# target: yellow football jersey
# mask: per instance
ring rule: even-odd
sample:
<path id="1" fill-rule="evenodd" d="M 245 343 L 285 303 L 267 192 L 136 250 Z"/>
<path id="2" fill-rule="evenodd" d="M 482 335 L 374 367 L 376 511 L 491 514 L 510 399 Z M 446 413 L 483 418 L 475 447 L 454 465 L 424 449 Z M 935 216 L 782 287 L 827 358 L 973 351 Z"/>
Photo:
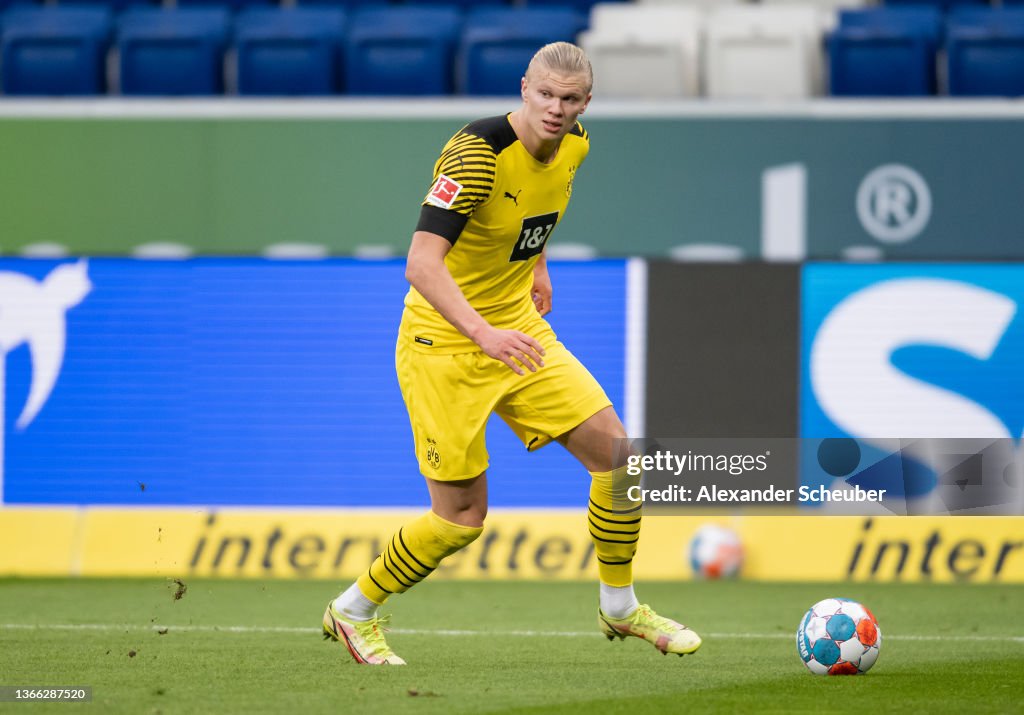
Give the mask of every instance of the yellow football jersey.
<path id="1" fill-rule="evenodd" d="M 467 125 L 448 141 L 434 167 L 434 181 L 424 201 L 417 229 L 441 235 L 453 244 L 444 262 L 470 304 L 494 327 L 532 332 L 530 328 L 547 327 L 532 302 L 533 269 L 556 224 L 563 218 L 572 191 L 575 174 L 589 150 L 589 137 L 579 122 L 564 139 L 551 163 L 540 163 L 521 145 L 506 115 L 479 120 Z M 412 341 L 420 350 L 450 353 L 474 351 L 480 349 L 442 317 L 414 287 L 406 295 L 400 339 Z"/>

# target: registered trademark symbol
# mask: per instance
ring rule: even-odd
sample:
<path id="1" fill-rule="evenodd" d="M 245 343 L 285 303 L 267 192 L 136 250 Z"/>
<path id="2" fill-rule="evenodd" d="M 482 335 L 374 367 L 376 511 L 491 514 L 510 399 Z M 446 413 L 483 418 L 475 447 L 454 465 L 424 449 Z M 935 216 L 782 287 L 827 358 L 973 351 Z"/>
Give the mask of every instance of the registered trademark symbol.
<path id="1" fill-rule="evenodd" d="M 920 174 L 910 167 L 899 164 L 887 164 L 874 169 L 862 181 L 857 191 L 856 206 L 858 217 L 864 229 L 876 239 L 885 243 L 901 243 L 913 239 L 923 231 L 931 217 L 932 199 L 928 185 Z"/>

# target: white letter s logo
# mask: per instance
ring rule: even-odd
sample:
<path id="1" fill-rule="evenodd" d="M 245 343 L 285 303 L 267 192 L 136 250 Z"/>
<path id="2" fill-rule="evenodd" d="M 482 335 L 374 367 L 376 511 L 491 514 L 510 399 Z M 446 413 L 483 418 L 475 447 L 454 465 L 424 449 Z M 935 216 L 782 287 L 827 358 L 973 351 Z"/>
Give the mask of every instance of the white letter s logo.
<path id="1" fill-rule="evenodd" d="M 810 383 L 821 409 L 836 426 L 852 436 L 869 439 L 905 438 L 1010 437 L 1004 423 L 985 407 L 959 394 L 918 379 L 896 369 L 891 362 L 892 352 L 904 346 L 926 344 L 962 351 L 980 360 L 989 359 L 1017 311 L 1016 303 L 1004 295 L 970 284 L 946 279 L 910 278 L 879 282 L 848 297 L 831 311 L 819 328 L 810 351 Z"/>

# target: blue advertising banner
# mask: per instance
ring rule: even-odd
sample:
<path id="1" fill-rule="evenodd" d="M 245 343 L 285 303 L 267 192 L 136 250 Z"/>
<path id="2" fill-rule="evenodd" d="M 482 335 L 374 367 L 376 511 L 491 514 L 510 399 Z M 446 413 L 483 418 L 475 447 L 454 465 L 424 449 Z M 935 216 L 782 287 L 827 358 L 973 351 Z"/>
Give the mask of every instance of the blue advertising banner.
<path id="1" fill-rule="evenodd" d="M 394 345 L 406 286 L 403 261 L 215 259 L 164 262 L 106 259 L 60 261 L 0 260 L 0 346 L 2 353 L 3 503 L 10 504 L 413 506 L 429 503 L 412 451 L 411 431 L 394 372 Z M 599 379 L 616 405 L 624 405 L 626 298 L 624 260 L 551 264 L 556 310 L 550 317 L 555 331 Z M 488 430 L 491 504 L 505 506 L 574 506 L 585 502 L 589 478 L 557 444 L 530 456 L 503 423 Z"/>
<path id="2" fill-rule="evenodd" d="M 993 508 L 1007 497 L 1020 499 L 1019 439 L 1024 428 L 1024 321 L 1017 316 L 1024 299 L 1024 265 L 946 265 L 924 264 L 855 265 L 823 264 L 803 268 L 801 375 L 801 437 L 828 438 L 803 460 L 802 483 L 812 486 L 831 483 L 835 478 L 860 487 L 883 487 L 906 499 L 908 514 L 919 508 L 934 513 L 936 499 L 973 509 Z"/>

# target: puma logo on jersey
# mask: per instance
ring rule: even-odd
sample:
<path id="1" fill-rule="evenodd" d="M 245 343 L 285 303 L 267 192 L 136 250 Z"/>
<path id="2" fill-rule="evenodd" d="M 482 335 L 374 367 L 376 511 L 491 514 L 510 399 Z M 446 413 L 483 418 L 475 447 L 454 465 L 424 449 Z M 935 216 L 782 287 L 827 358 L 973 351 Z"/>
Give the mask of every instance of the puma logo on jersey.
<path id="1" fill-rule="evenodd" d="M 514 195 L 505 190 L 504 194 L 504 198 L 511 199 L 518 208 L 518 197 L 520 193 L 521 195 L 522 190 L 520 190 Z"/>

